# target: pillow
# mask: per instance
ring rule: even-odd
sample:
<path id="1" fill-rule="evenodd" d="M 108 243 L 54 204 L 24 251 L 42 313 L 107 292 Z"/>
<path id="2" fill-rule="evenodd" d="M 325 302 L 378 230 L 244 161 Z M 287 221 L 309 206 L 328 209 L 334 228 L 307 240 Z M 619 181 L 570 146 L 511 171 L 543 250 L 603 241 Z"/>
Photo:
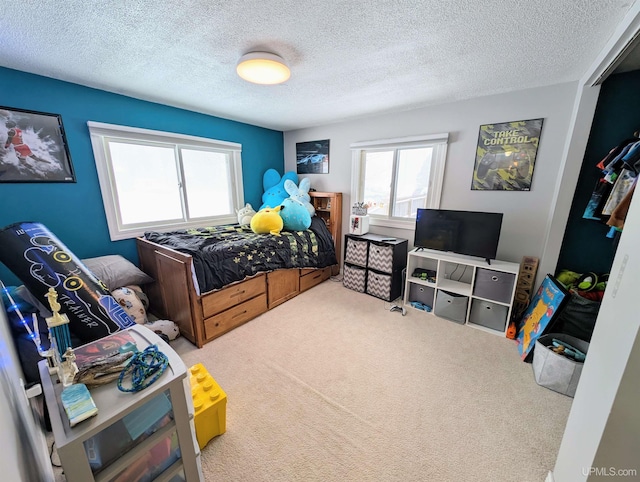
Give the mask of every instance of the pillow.
<path id="1" fill-rule="evenodd" d="M 86 267 L 100 280 L 104 283 L 109 291 L 129 285 L 141 285 L 155 281 L 129 261 L 120 255 L 108 255 L 99 257 L 85 259 L 81 260 Z"/>
<path id="2" fill-rule="evenodd" d="M 116 301 L 120 304 L 128 315 L 132 317 L 137 324 L 142 324 L 147 323 L 148 320 L 145 308 L 142 302 L 138 296 L 135 290 L 128 287 L 121 287 L 112 291 L 111 294 Z"/>

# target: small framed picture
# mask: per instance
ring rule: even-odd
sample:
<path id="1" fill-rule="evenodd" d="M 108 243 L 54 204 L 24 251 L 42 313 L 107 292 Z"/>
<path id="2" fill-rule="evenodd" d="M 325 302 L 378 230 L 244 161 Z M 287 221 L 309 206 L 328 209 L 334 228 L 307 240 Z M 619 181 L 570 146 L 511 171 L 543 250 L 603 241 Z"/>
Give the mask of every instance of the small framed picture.
<path id="1" fill-rule="evenodd" d="M 296 143 L 297 174 L 327 174 L 329 171 L 329 140 L 318 140 L 299 143 Z"/>
<path id="2" fill-rule="evenodd" d="M 0 182 L 76 182 L 61 117 L 60 115 L 0 106 Z"/>

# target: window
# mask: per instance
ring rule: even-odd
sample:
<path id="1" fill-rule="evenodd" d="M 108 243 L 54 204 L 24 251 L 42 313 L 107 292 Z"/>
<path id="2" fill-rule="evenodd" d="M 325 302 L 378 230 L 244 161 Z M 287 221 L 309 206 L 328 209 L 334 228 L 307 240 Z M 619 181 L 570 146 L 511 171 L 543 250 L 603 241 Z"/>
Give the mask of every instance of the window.
<path id="1" fill-rule="evenodd" d="M 448 134 L 434 135 L 355 143 L 351 145 L 353 156 L 352 187 L 352 202 L 364 202 L 368 207 L 368 213 L 371 218 L 371 224 L 390 227 L 414 229 L 417 208 L 439 208 L 446 155 Z"/>
<path id="2" fill-rule="evenodd" d="M 88 123 L 111 240 L 117 240 L 139 236 L 148 230 L 162 231 L 207 225 L 211 225 L 237 222 L 236 210 L 244 205 L 241 160 L 241 145 L 232 143 L 191 136 L 91 122 Z"/>

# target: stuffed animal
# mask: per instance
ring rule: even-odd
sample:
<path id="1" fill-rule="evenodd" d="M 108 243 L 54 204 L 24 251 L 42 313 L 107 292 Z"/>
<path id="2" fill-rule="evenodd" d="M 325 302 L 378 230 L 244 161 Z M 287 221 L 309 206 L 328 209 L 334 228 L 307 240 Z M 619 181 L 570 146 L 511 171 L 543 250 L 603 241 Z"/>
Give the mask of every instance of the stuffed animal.
<path id="1" fill-rule="evenodd" d="M 287 180 L 285 181 L 284 186 L 291 199 L 295 200 L 304 205 L 312 218 L 315 214 L 315 207 L 310 203 L 311 198 L 309 194 L 310 186 L 310 180 L 307 178 L 303 178 L 300 182 L 298 187 L 293 181 Z"/>
<path id="2" fill-rule="evenodd" d="M 143 326 L 145 326 L 153 331 L 157 334 L 166 336 L 169 340 L 173 340 L 177 338 L 180 334 L 177 324 L 172 321 L 168 320 L 157 320 L 152 322 L 147 323 Z"/>
<path id="3" fill-rule="evenodd" d="M 280 237 L 280 232 L 283 228 L 283 220 L 280 213 L 282 206 L 278 206 L 274 208 L 268 207 L 260 210 L 252 217 L 250 225 L 252 231 L 258 234 L 272 234 Z"/>
<path id="4" fill-rule="evenodd" d="M 292 171 L 287 172 L 281 178 L 279 173 L 274 169 L 268 169 L 263 176 L 263 188 L 265 192 L 262 197 L 263 203 L 259 210 L 269 207 L 274 208 L 281 205 L 284 200 L 289 196 L 284 187 L 285 180 L 290 180 L 297 184 L 298 180 L 298 177 L 296 173 Z"/>
<path id="5" fill-rule="evenodd" d="M 310 197 L 308 193 L 310 186 L 309 178 L 303 178 L 298 188 L 292 180 L 286 180 L 284 185 L 286 190 L 291 196 L 284 200 L 282 204 L 285 209 L 281 213 L 285 229 L 293 231 L 298 231 L 308 229 L 311 224 L 311 217 L 315 214 L 315 210 L 310 202 Z"/>
<path id="6" fill-rule="evenodd" d="M 238 218 L 238 223 L 244 225 L 250 224 L 252 218 L 256 213 L 249 202 L 242 209 L 236 210 Z"/>

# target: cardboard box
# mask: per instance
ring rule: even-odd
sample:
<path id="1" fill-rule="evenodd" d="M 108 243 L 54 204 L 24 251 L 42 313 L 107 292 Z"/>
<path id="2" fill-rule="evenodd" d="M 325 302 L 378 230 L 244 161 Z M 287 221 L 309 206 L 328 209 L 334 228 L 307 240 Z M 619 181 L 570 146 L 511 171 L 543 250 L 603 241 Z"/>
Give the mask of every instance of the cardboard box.
<path id="1" fill-rule="evenodd" d="M 551 333 L 540 337 L 536 340 L 532 364 L 535 379 L 538 384 L 545 387 L 568 396 L 573 397 L 577 387 L 584 363 L 575 361 L 555 352 L 548 346 L 552 346 L 552 340 L 555 339 L 568 344 L 584 353 L 586 356 L 589 347 L 589 343 L 566 334 L 555 334 Z"/>

